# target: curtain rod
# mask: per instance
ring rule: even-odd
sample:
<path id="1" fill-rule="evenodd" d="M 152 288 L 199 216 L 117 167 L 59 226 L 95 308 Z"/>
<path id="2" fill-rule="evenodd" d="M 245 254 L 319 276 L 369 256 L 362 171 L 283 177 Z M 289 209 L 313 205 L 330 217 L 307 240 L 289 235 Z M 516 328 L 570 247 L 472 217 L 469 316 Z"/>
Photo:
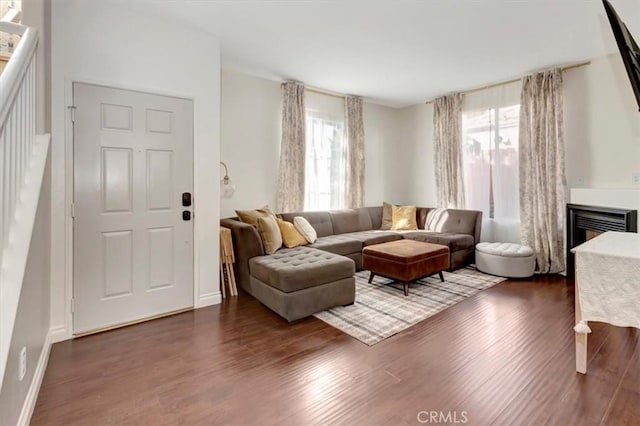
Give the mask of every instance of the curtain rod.
<path id="1" fill-rule="evenodd" d="M 305 87 L 305 91 L 307 91 L 315 93 L 329 96 L 343 99 L 346 98 L 346 95 L 317 88 L 306 86 Z M 280 85 L 281 87 L 284 86 L 285 82 L 282 82 Z"/>
<path id="2" fill-rule="evenodd" d="M 522 78 L 517 78 L 505 81 L 498 82 L 464 91 L 462 93 L 466 94 L 473 93 L 491 88 L 500 86 L 520 81 Z M 565 66 L 564 67 L 560 67 L 561 71 L 566 71 L 570 69 L 586 66 L 591 64 L 591 60 L 583 62 Z M 425 104 L 432 104 L 436 100 L 425 101 Z"/>

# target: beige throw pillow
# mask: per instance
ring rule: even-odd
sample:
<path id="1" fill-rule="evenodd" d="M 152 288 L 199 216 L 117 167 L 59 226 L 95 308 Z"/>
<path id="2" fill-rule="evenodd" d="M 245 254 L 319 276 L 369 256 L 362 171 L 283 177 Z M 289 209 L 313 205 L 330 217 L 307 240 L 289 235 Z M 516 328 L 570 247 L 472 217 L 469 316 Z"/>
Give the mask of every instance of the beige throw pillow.
<path id="1" fill-rule="evenodd" d="M 304 237 L 309 243 L 313 244 L 317 239 L 317 233 L 313 227 L 310 224 L 307 219 L 303 217 L 298 216 L 293 218 L 293 223 L 295 227 Z"/>
<path id="2" fill-rule="evenodd" d="M 268 206 L 264 206 L 263 208 L 251 210 L 237 210 L 235 211 L 238 217 L 242 222 L 255 226 L 257 226 L 257 222 L 258 218 L 268 216 L 272 216 L 275 220 L 275 215 Z"/>
<path id="3" fill-rule="evenodd" d="M 393 222 L 392 217 L 392 209 L 393 205 L 385 202 L 383 202 L 382 222 L 381 225 L 380 229 L 383 230 L 390 230 L 392 226 Z"/>
<path id="4" fill-rule="evenodd" d="M 257 218 L 257 228 L 263 242 L 264 249 L 266 254 L 272 254 L 282 247 L 283 242 L 279 227 L 274 217 L 268 216 Z"/>
<path id="5" fill-rule="evenodd" d="M 304 245 L 308 243 L 304 236 L 296 229 L 293 223 L 280 219 L 276 219 L 281 232 L 282 238 L 284 245 L 288 248 L 292 248 L 298 246 Z"/>
<path id="6" fill-rule="evenodd" d="M 416 210 L 416 206 L 392 206 L 392 219 L 393 223 L 391 229 L 394 230 L 417 230 Z"/>

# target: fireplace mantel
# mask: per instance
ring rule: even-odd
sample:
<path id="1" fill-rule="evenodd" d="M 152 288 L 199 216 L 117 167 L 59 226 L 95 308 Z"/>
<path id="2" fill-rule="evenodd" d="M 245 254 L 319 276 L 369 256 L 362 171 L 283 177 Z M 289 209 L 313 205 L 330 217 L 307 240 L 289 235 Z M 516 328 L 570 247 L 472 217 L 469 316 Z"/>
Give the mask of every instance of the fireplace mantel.
<path id="1" fill-rule="evenodd" d="M 570 203 L 575 204 L 610 207 L 615 208 L 636 210 L 640 210 L 640 188 L 570 188 Z M 636 225 L 640 228 L 640 222 Z"/>

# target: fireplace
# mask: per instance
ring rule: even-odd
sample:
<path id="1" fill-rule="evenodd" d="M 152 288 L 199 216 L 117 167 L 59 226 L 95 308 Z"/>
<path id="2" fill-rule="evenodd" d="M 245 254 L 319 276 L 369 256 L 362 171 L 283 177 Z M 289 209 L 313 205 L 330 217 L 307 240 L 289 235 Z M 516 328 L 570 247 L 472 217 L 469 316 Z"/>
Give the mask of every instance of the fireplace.
<path id="1" fill-rule="evenodd" d="M 582 205 L 574 204 L 567 204 L 567 225 L 566 229 L 567 235 L 567 277 L 573 277 L 575 272 L 574 255 L 570 250 L 603 232 L 609 231 L 630 232 L 637 232 L 637 210 L 624 209 Z"/>

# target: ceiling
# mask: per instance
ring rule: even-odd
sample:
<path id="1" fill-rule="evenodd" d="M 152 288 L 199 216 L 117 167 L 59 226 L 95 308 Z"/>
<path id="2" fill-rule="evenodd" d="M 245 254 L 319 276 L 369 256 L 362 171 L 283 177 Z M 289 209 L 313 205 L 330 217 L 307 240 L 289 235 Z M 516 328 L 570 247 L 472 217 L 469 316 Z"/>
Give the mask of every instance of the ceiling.
<path id="1" fill-rule="evenodd" d="M 529 72 L 556 65 L 570 64 L 616 51 L 615 43 L 600 0 L 318 0 L 268 0 L 260 1 L 228 0 L 142 0 L 158 13 L 169 16 L 214 34 L 220 39 L 222 68 L 275 80 L 295 79 L 317 88 L 362 96 L 371 101 L 394 107 L 416 104 L 453 91 L 460 91 L 521 76 Z M 640 39 L 640 0 L 610 0 L 636 39 Z"/>

